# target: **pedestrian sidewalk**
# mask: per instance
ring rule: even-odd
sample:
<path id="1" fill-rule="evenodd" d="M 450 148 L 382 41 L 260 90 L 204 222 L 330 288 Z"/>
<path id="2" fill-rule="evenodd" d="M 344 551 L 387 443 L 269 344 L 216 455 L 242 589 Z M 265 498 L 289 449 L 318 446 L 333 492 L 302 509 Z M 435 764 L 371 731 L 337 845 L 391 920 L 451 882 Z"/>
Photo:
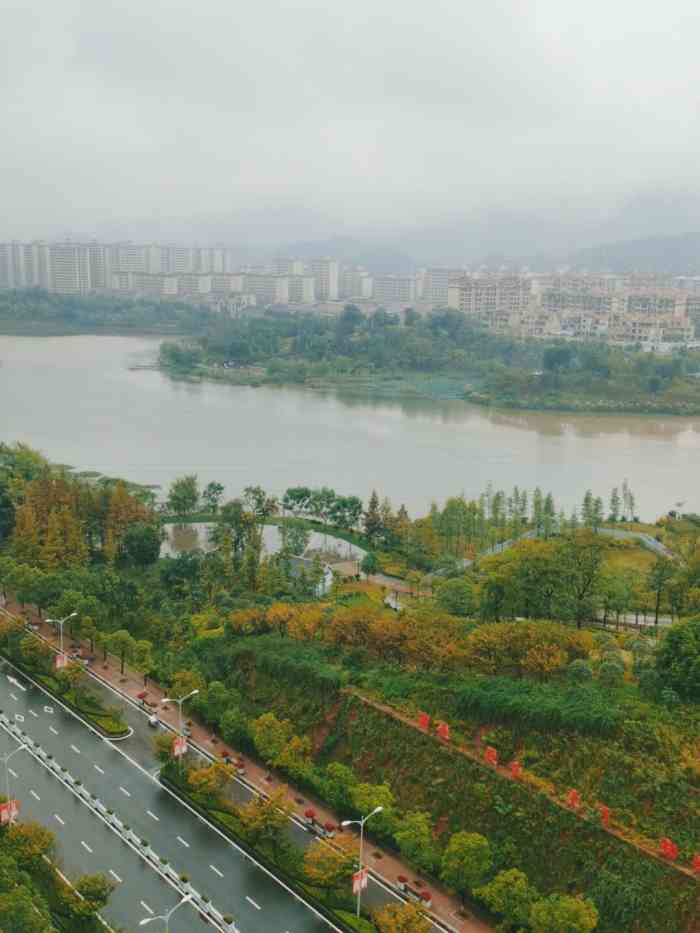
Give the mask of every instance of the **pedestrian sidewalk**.
<path id="1" fill-rule="evenodd" d="M 428 889 L 432 895 L 431 913 L 435 918 L 459 933 L 487 933 L 493 928 L 463 907 L 460 900 L 432 881 L 427 882 L 414 870 L 392 853 L 372 845 L 366 845 L 364 861 L 374 874 L 391 885 L 395 885 L 399 875 L 408 878 L 411 888 Z M 119 660 L 109 654 L 105 663 L 99 650 L 88 671 L 135 703 L 156 709 L 160 720 L 177 730 L 179 723 L 178 704 L 160 705 L 167 694 L 159 685 L 139 672 L 125 666 L 123 676 Z M 327 822 L 339 826 L 341 818 L 324 804 L 303 794 L 285 781 L 280 780 L 261 764 L 245 756 L 245 781 L 259 792 L 269 793 L 272 788 L 286 785 L 288 803 L 294 815 L 304 822 L 304 812 L 311 806 L 316 812 L 316 819 L 322 825 Z M 214 757 L 243 757 L 195 719 L 184 713 L 183 721 L 192 721 L 190 743 Z M 39 626 L 39 633 L 54 647 L 58 647 L 58 635 L 52 626 L 44 621 L 33 608 L 20 606 L 8 599 L 7 610 Z M 64 650 L 68 650 L 73 642 L 64 632 Z M 85 643 L 81 646 L 86 649 L 90 646 Z M 140 699 L 145 690 L 146 698 Z"/>

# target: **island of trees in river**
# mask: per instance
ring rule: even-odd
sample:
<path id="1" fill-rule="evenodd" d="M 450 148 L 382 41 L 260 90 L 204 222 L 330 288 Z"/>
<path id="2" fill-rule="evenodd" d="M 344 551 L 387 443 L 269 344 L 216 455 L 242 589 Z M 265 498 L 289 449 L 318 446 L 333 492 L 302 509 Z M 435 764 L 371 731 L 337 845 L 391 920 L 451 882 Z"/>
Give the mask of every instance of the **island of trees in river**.
<path id="1" fill-rule="evenodd" d="M 476 501 L 455 498 L 415 519 L 376 494 L 365 504 L 352 495 L 292 486 L 280 501 L 256 485 L 228 502 L 217 482 L 200 489 L 194 476 L 177 479 L 160 505 L 149 489 L 52 465 L 27 447 L 0 445 L 0 583 L 11 605 L 61 618 L 76 610 L 68 636 L 97 660 L 107 651 L 180 697 L 199 689 L 190 709 L 232 752 L 210 765 L 188 756 L 182 768 L 174 762 L 170 740 L 159 741 L 164 781 L 273 865 L 297 889 L 332 914 L 342 929 L 359 933 L 426 933 L 430 926 L 417 902 L 354 917 L 350 882 L 356 855 L 351 834 L 340 833 L 337 848 L 296 848 L 285 834 L 286 792 L 240 807 L 226 790 L 240 753 L 261 761 L 299 793 L 320 799 L 342 820 L 384 807 L 371 826 L 372 843 L 399 853 L 407 868 L 397 885 L 442 883 L 464 898 L 464 911 L 480 908 L 505 930 L 583 933 L 687 933 L 699 915 L 700 833 L 698 746 L 700 739 L 700 517 L 668 514 L 652 527 L 636 523 L 634 495 L 624 483 L 603 499 L 586 492 L 575 516 L 563 516 L 548 494 L 488 491 Z M 327 591 L 289 572 L 290 558 L 303 551 L 309 524 L 332 535 L 352 535 L 374 559 L 406 574 L 398 613 L 385 605 L 387 582 L 365 561 L 361 573 L 338 573 Z M 113 711 L 100 709 L 79 663 L 56 671 L 51 651 L 18 621 L 5 617 L 0 626 L 0 651 L 66 701 L 118 731 Z M 203 517 L 213 524 L 211 551 L 160 558 L 162 522 Z M 281 553 L 266 556 L 260 542 L 266 521 L 282 521 L 287 528 Z M 663 555 L 601 533 L 607 530 L 645 531 L 665 547 Z M 490 544 L 520 535 L 503 553 L 485 554 Z M 669 626 L 653 625 L 659 611 L 679 620 Z"/>
<path id="2" fill-rule="evenodd" d="M 107 295 L 65 296 L 30 290 L 0 292 L 0 332 L 21 334 L 102 333 L 156 333 L 179 337 L 160 346 L 160 366 L 177 377 L 214 379 L 240 384 L 296 384 L 315 388 L 342 387 L 344 391 L 386 397 L 463 398 L 476 403 L 535 409 L 690 414 L 700 413 L 700 354 L 681 350 L 669 356 L 659 356 L 632 348 L 611 347 L 603 342 L 571 343 L 514 339 L 489 333 L 460 311 L 440 310 L 423 317 L 409 309 L 399 316 L 380 310 L 369 316 L 350 304 L 337 317 L 275 309 L 245 311 L 235 319 L 206 308 L 178 302 L 131 300 Z"/>

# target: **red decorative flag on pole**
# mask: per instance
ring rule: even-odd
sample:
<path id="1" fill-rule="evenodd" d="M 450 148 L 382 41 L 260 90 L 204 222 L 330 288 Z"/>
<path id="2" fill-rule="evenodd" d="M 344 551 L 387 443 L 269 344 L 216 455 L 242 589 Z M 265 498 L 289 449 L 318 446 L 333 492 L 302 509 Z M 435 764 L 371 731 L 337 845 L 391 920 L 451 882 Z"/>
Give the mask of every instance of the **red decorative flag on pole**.
<path id="1" fill-rule="evenodd" d="M 430 722 L 430 718 L 427 713 L 421 712 L 418 717 L 418 724 L 420 729 L 427 732 L 429 731 Z"/>
<path id="2" fill-rule="evenodd" d="M 664 837 L 660 840 L 659 849 L 660 855 L 670 861 L 675 861 L 678 856 L 678 847 L 669 837 Z"/>
<path id="3" fill-rule="evenodd" d="M 173 740 L 172 753 L 173 757 L 179 757 L 185 755 L 187 752 L 187 739 L 183 736 L 178 736 Z"/>
<path id="4" fill-rule="evenodd" d="M 567 805 L 571 808 L 575 810 L 579 809 L 581 803 L 581 799 L 579 794 L 577 790 L 571 789 L 567 795 L 566 800 Z"/>
<path id="5" fill-rule="evenodd" d="M 439 737 L 445 741 L 450 741 L 450 729 L 448 723 L 441 723 L 437 727 L 437 733 Z"/>
<path id="6" fill-rule="evenodd" d="M 0 804 L 0 825 L 5 825 L 9 823 L 18 815 L 20 806 L 19 801 L 14 798 Z"/>
<path id="7" fill-rule="evenodd" d="M 368 881 L 368 869 L 364 868 L 352 874 L 352 886 L 353 894 L 357 895 L 358 894 L 367 887 Z"/>
<path id="8" fill-rule="evenodd" d="M 522 766 L 518 760 L 513 760 L 510 764 L 510 769 L 513 779 L 520 779 L 522 776 Z"/>
<path id="9" fill-rule="evenodd" d="M 490 746 L 487 746 L 484 753 L 484 757 L 486 762 L 490 765 L 494 767 L 498 766 L 498 753 L 496 749 Z"/>
<path id="10" fill-rule="evenodd" d="M 700 853 L 695 855 L 694 855 L 691 866 L 693 871 L 696 875 L 700 876 Z"/>
<path id="11" fill-rule="evenodd" d="M 68 661 L 67 657 L 63 654 L 57 654 L 55 657 L 55 669 L 61 669 L 67 666 Z"/>
<path id="12" fill-rule="evenodd" d="M 610 814 L 610 809 L 606 806 L 601 804 L 599 807 L 599 811 L 601 823 L 605 828 L 609 828 Z"/>

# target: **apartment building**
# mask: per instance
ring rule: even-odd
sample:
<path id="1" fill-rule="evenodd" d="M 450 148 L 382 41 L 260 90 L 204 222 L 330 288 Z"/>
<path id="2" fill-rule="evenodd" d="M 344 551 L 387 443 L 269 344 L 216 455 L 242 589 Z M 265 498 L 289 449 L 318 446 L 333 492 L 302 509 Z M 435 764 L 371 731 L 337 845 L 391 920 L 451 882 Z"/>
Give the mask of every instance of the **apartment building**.
<path id="1" fill-rule="evenodd" d="M 532 281 L 529 277 L 514 275 L 463 275 L 448 285 L 448 307 L 470 314 L 501 310 L 507 312 L 518 311 L 528 306 L 532 296 Z"/>
<path id="2" fill-rule="evenodd" d="M 339 277 L 340 272 L 338 260 L 326 257 L 322 258 L 313 259 L 310 264 L 310 269 L 316 281 L 315 292 L 318 299 L 322 301 L 334 300 L 338 300 L 340 296 Z"/>
<path id="3" fill-rule="evenodd" d="M 289 302 L 293 304 L 308 305 L 313 305 L 316 299 L 316 281 L 314 276 L 309 274 L 288 274 L 288 286 Z"/>
<path id="4" fill-rule="evenodd" d="M 290 299 L 289 276 L 263 272 L 251 272 L 245 274 L 244 283 L 244 291 L 255 296 L 256 304 L 260 305 L 287 304 Z"/>
<path id="5" fill-rule="evenodd" d="M 379 306 L 388 307 L 405 307 L 414 303 L 416 298 L 416 281 L 413 275 L 388 275 L 373 275 L 373 299 Z"/>

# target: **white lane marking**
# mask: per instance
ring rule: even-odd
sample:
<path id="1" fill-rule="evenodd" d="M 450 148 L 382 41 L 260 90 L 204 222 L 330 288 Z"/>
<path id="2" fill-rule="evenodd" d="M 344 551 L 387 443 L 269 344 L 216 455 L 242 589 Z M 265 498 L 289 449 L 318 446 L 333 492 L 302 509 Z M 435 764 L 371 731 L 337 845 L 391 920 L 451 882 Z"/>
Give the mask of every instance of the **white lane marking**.
<path id="1" fill-rule="evenodd" d="M 16 772 L 11 768 L 8 765 L 8 770 L 12 777 L 16 779 L 18 776 Z"/>
<path id="2" fill-rule="evenodd" d="M 50 731 L 54 734 L 56 735 L 60 734 L 58 732 L 53 726 L 49 726 Z"/>
<path id="3" fill-rule="evenodd" d="M 189 843 L 187 842 L 179 836 L 177 836 L 178 841 L 185 847 L 189 848 Z"/>
<path id="4" fill-rule="evenodd" d="M 210 869 L 217 874 L 220 878 L 224 877 L 222 872 L 215 866 L 211 864 L 209 865 Z"/>
<path id="5" fill-rule="evenodd" d="M 261 908 L 253 899 L 246 895 L 246 900 L 254 907 L 258 910 L 261 910 Z"/>
<path id="6" fill-rule="evenodd" d="M 9 694 L 12 699 L 17 702 L 18 700 L 17 696 L 12 692 L 9 693 L 11 694 Z"/>
<path id="7" fill-rule="evenodd" d="M 103 769 L 98 765 L 94 763 L 93 765 L 96 770 L 101 774 L 103 774 L 105 773 Z"/>
<path id="8" fill-rule="evenodd" d="M 94 852 L 93 851 L 87 843 L 81 840 L 81 844 L 85 849 L 88 853 L 92 854 Z"/>
<path id="9" fill-rule="evenodd" d="M 131 795 L 129 791 L 124 788 L 125 787 L 120 786 L 119 788 L 120 790 L 125 796 L 130 797 Z"/>
<path id="10" fill-rule="evenodd" d="M 159 817 L 149 810 L 146 810 L 147 814 L 155 821 L 159 821 Z"/>
<path id="11" fill-rule="evenodd" d="M 38 801 L 40 801 L 41 798 L 39 796 L 32 788 L 30 791 L 30 794 Z"/>
<path id="12" fill-rule="evenodd" d="M 33 710 L 29 710 L 29 713 L 36 718 L 38 718 L 38 714 Z"/>
<path id="13" fill-rule="evenodd" d="M 54 710 L 52 706 L 45 705 L 43 708 L 45 713 L 49 714 L 53 714 Z"/>
<path id="14" fill-rule="evenodd" d="M 154 911 L 152 910 L 148 904 L 147 904 L 142 900 L 141 899 L 140 903 L 143 908 L 150 914 L 153 915 Z"/>
<path id="15" fill-rule="evenodd" d="M 25 719 L 25 718 L 22 714 L 16 713 L 14 715 L 14 719 L 15 721 L 20 723 L 24 723 Z"/>
<path id="16" fill-rule="evenodd" d="M 55 814 L 54 813 L 54 817 L 61 825 L 65 825 L 64 821 L 63 820 L 59 815 Z"/>
<path id="17" fill-rule="evenodd" d="M 76 754 L 80 754 L 80 751 L 75 745 L 71 744 L 70 747 Z"/>
<path id="18" fill-rule="evenodd" d="M 109 874 L 111 874 L 113 878 L 118 882 L 116 883 L 123 883 L 122 880 L 118 874 L 111 869 L 109 869 Z"/>

